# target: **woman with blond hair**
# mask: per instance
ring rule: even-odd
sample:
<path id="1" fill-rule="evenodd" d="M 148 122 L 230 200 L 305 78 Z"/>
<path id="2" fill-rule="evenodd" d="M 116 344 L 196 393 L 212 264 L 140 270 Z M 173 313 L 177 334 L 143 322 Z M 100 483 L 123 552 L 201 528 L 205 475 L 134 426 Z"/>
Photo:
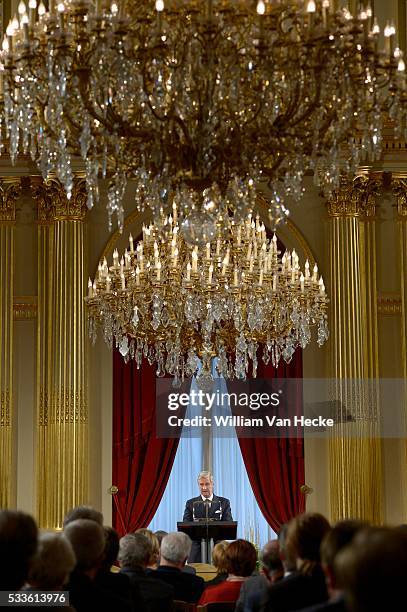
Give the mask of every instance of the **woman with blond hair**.
<path id="1" fill-rule="evenodd" d="M 146 528 L 140 528 L 134 533 L 139 533 L 145 536 L 150 541 L 152 548 L 152 552 L 146 569 L 154 570 L 158 568 L 160 557 L 160 546 L 159 541 L 156 535 L 150 530 Z"/>
<path id="2" fill-rule="evenodd" d="M 211 580 L 206 582 L 206 586 L 210 586 L 218 584 L 224 581 L 228 577 L 227 566 L 226 551 L 229 544 L 227 541 L 220 541 L 215 544 L 212 553 L 212 565 L 216 568 L 217 572 L 215 577 Z"/>

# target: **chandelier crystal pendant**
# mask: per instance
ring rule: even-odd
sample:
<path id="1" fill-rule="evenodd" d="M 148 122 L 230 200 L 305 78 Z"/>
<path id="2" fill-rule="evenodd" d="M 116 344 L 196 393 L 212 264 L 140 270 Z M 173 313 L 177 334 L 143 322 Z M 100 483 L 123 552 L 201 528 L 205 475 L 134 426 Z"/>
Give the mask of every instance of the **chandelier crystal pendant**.
<path id="1" fill-rule="evenodd" d="M 238 222 L 254 209 L 255 185 L 265 181 L 272 190 L 270 213 L 279 219 L 285 218 L 284 197 L 301 198 L 303 173 L 311 169 L 317 182 L 332 190 L 338 186 L 341 171 L 353 172 L 362 157 L 376 158 L 381 152 L 384 116 L 390 116 L 399 134 L 406 120 L 405 66 L 401 51 L 395 47 L 395 29 L 390 23 L 384 28 L 385 49 L 379 47 L 379 26 L 372 19 L 372 8 L 362 1 L 356 16 L 345 9 L 338 10 L 336 0 L 156 0 L 49 0 L 49 12 L 41 1 L 29 0 L 28 6 L 21 0 L 18 15 L 9 25 L 2 44 L 1 60 L 4 70 L 0 72 L 2 93 L 1 135 L 9 139 L 9 153 L 13 162 L 19 153 L 30 154 L 46 177 L 54 172 L 71 194 L 74 156 L 83 157 L 86 174 L 89 208 L 98 200 L 98 177 L 109 177 L 108 204 L 109 220 L 114 213 L 123 227 L 123 197 L 128 179 L 135 180 L 137 207 L 150 206 L 158 222 L 169 203 L 176 200 L 180 217 L 201 213 L 209 192 L 214 217 L 233 214 Z"/>
<path id="2" fill-rule="evenodd" d="M 324 284 L 316 265 L 311 271 L 308 260 L 302 274 L 297 253 L 286 251 L 281 258 L 276 236 L 268 240 L 264 224 L 251 216 L 226 230 L 218 225 L 214 240 L 202 247 L 188 245 L 179 229 L 177 209 L 174 204 L 172 215 L 155 224 L 143 228 L 143 239 L 135 245 L 130 235 L 129 247 L 120 259 L 117 249 L 113 255 L 113 264 L 109 266 L 106 260 L 100 262 L 97 275 L 93 282 L 89 280 L 87 303 L 90 335 L 95 342 L 99 327 L 108 345 L 118 347 L 125 360 L 134 358 L 140 368 L 143 356 L 157 365 L 157 376 L 172 374 L 176 385 L 197 372 L 199 361 L 202 365 L 197 378 L 201 381 L 212 380 L 211 360 L 216 356 L 218 373 L 227 379 L 256 377 L 259 355 L 266 364 L 270 361 L 276 368 L 281 358 L 289 363 L 297 347 L 305 348 L 311 340 L 311 327 L 317 327 L 317 341 L 320 346 L 328 339 L 327 314 L 327 300 Z"/>

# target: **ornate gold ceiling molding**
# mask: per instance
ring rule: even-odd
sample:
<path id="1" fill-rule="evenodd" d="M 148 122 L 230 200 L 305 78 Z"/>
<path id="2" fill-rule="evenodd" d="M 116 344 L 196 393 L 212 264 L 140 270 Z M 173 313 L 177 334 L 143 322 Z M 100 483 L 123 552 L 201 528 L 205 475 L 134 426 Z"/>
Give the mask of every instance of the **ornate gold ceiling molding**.
<path id="1" fill-rule="evenodd" d="M 377 299 L 378 313 L 382 315 L 389 316 L 393 316 L 402 314 L 402 304 L 401 295 L 396 293 L 379 293 Z"/>
<path id="2" fill-rule="evenodd" d="M 37 304 L 37 296 L 15 296 L 13 300 L 13 318 L 15 321 L 32 320 L 37 318 L 37 313 L 38 309 Z"/>

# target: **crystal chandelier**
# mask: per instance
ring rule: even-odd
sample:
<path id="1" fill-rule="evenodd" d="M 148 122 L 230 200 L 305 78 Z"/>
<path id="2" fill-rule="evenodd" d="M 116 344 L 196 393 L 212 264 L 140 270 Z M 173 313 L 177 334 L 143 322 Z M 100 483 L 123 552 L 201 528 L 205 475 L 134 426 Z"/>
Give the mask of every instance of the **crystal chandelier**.
<path id="1" fill-rule="evenodd" d="M 341 171 L 353 172 L 362 156 L 373 158 L 381 153 L 384 114 L 392 118 L 398 131 L 406 119 L 405 67 L 401 51 L 395 47 L 395 28 L 389 23 L 384 30 L 385 48 L 379 48 L 379 27 L 372 19 L 371 6 L 361 1 L 357 15 L 337 7 L 337 0 L 108 0 L 49 0 L 48 13 L 42 1 L 19 2 L 19 17 L 10 22 L 2 47 L 2 89 L 1 134 L 9 139 L 9 152 L 13 162 L 20 152 L 31 154 L 45 177 L 54 172 L 71 194 L 74 156 L 82 156 L 86 173 L 89 208 L 98 200 L 98 177 L 109 177 L 108 204 L 109 219 L 117 213 L 120 228 L 123 222 L 122 200 L 128 179 L 137 182 L 137 207 L 151 206 L 156 220 L 174 199 L 181 216 L 207 214 L 202 201 L 210 199 L 212 216 L 235 214 L 237 222 L 253 209 L 255 186 L 264 181 L 271 189 L 271 213 L 284 218 L 284 197 L 300 198 L 304 173 L 308 170 L 329 189 L 337 188 Z"/>
<path id="2" fill-rule="evenodd" d="M 307 346 L 311 339 L 311 327 L 317 327 L 317 341 L 320 346 L 328 339 L 327 316 L 327 300 L 324 284 L 316 266 L 311 270 L 307 260 L 303 274 L 300 269 L 298 254 L 286 251 L 281 258 L 276 236 L 268 240 L 264 224 L 250 216 L 237 224 L 218 226 L 213 241 L 200 248 L 185 241 L 179 229 L 177 209 L 174 204 L 173 214 L 163 220 L 159 226 L 155 224 L 143 228 L 143 239 L 135 245 L 130 235 L 129 247 L 121 258 L 116 250 L 113 255 L 113 264 L 109 266 L 106 260 L 100 262 L 95 280 L 89 281 L 87 302 L 90 334 L 94 341 L 99 327 L 103 331 L 104 339 L 110 347 L 117 346 L 125 359 L 134 358 L 139 368 L 144 356 L 157 366 L 157 376 L 173 375 L 176 383 L 196 373 L 200 361 L 202 365 L 198 379 L 211 379 L 211 359 L 217 357 L 217 369 L 224 378 L 244 379 L 249 375 L 255 377 L 260 353 L 264 362 L 277 367 L 281 357 L 289 363 L 296 348 Z"/>

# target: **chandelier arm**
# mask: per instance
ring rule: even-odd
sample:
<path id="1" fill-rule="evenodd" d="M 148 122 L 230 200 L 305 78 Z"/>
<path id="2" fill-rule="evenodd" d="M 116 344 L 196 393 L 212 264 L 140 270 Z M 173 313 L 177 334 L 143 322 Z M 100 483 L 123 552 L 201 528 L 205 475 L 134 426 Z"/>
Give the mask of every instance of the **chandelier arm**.
<path id="1" fill-rule="evenodd" d="M 191 138 L 188 131 L 187 127 L 185 123 L 178 115 L 174 115 L 171 119 L 180 126 L 187 141 L 188 147 L 190 150 L 195 152 L 195 148 Z"/>
<path id="2" fill-rule="evenodd" d="M 299 85 L 297 86 L 296 91 L 297 92 L 295 102 L 293 99 L 291 105 L 290 112 L 287 111 L 285 115 L 281 119 L 281 124 L 290 123 L 290 127 L 294 127 L 305 121 L 315 110 L 319 105 L 321 97 L 321 84 L 319 78 L 316 81 L 316 88 L 314 98 L 314 100 L 308 104 L 307 110 L 301 115 L 293 122 L 289 122 L 289 117 L 295 115 L 295 109 L 298 105 L 298 101 L 301 99 L 300 94 L 300 89 Z M 321 66 L 321 46 L 319 47 L 318 58 L 319 66 Z"/>

